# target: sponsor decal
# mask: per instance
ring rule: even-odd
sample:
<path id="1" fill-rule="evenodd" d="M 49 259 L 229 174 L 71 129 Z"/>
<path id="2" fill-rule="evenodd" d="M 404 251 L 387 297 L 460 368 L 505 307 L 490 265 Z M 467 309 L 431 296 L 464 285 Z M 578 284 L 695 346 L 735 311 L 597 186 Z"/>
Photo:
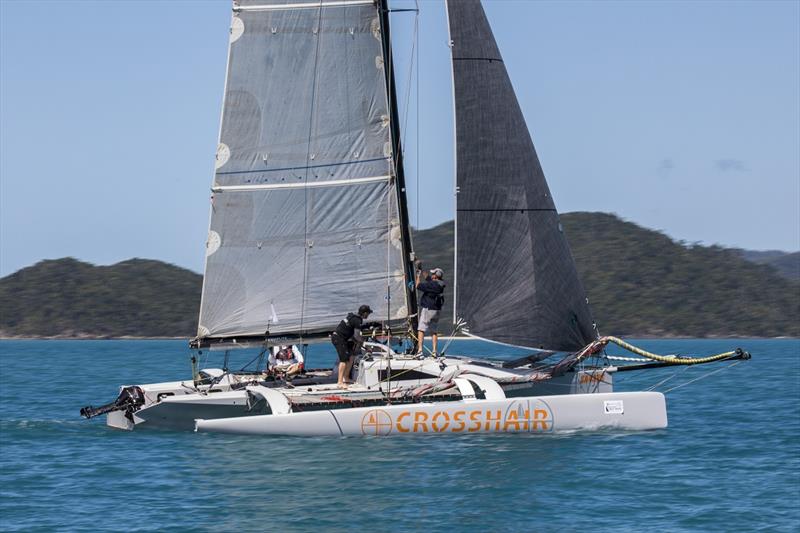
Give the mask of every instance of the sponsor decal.
<path id="1" fill-rule="evenodd" d="M 622 400 L 605 400 L 604 403 L 604 410 L 605 414 L 624 414 L 624 405 Z"/>
<path id="2" fill-rule="evenodd" d="M 552 411 L 543 400 L 519 400 L 511 402 L 506 408 L 460 407 L 462 406 L 438 409 L 434 406 L 427 408 L 411 408 L 398 411 L 393 415 L 383 409 L 374 409 L 367 411 L 362 419 L 361 426 L 362 434 L 385 436 L 395 431 L 402 434 L 421 433 L 464 433 L 487 432 L 523 432 L 540 433 L 553 431 L 554 421 Z"/>
<path id="3" fill-rule="evenodd" d="M 367 435 L 373 435 L 382 436 L 389 435 L 392 431 L 392 421 L 391 417 L 385 410 L 375 409 L 367 412 L 362 419 L 361 426 L 362 434 Z"/>

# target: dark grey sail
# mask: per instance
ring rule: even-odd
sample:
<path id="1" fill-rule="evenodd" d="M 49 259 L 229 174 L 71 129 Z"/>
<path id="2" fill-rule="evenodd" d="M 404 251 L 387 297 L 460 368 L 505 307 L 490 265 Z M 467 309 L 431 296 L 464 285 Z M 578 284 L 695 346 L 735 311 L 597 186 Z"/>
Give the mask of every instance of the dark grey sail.
<path id="1" fill-rule="evenodd" d="M 408 283 L 410 267 L 400 168 L 389 84 L 383 3 L 370 0 L 239 0 L 234 3 L 226 87 L 215 176 L 198 339 L 222 339 L 289 335 L 302 336 L 332 331 L 346 313 L 368 303 L 375 311 L 370 320 L 403 324 L 414 311 Z"/>
<path id="2" fill-rule="evenodd" d="M 455 316 L 465 321 L 470 334 L 504 343 L 555 350 L 577 350 L 597 337 L 589 307 L 551 195 L 506 69 L 479 0 L 450 0 L 447 4 L 451 42 L 455 104 L 457 209 L 456 216 L 456 267 Z"/>

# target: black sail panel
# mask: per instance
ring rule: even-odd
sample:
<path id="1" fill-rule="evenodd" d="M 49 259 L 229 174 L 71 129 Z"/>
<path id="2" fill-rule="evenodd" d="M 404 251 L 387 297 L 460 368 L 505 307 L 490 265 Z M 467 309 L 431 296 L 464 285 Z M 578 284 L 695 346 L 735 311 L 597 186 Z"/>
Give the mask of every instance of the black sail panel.
<path id="1" fill-rule="evenodd" d="M 486 17 L 479 0 L 449 0 L 448 11 L 451 37 L 455 102 L 457 207 L 456 222 L 456 317 L 464 319 L 471 334 L 504 343 L 558 350 L 577 350 L 592 341 L 596 336 L 590 309 L 545 178 L 512 86 Z"/>

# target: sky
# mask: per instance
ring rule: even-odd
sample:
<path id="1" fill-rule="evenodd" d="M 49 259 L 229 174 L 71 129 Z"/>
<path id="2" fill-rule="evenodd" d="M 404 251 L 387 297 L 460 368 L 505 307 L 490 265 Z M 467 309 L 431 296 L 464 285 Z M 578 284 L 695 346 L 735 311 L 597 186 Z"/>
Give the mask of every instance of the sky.
<path id="1" fill-rule="evenodd" d="M 754 249 L 800 250 L 800 1 L 625 1 L 587 2 L 579 1 L 487 0 L 483 2 L 559 211 L 605 211 L 685 241 Z M 231 4 L 227 1 L 0 1 L 0 277 L 43 259 L 70 256 L 97 264 L 110 264 L 133 257 L 159 259 L 202 273 L 226 59 Z M 424 229 L 453 218 L 453 149 L 451 72 L 443 1 L 421 0 L 419 15 L 401 11 L 392 15 L 396 73 L 401 110 L 411 223 Z M 419 61 L 410 61 L 417 19 Z M 395 8 L 413 7 L 413 0 L 393 0 Z"/>

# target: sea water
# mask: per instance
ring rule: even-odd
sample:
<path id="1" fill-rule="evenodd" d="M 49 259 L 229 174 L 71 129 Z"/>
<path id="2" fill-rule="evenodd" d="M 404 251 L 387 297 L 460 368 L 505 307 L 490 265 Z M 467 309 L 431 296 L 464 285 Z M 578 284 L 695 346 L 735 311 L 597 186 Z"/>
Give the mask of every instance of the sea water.
<path id="1" fill-rule="evenodd" d="M 112 401 L 119 385 L 188 378 L 191 372 L 185 341 L 0 341 L 0 531 L 154 531 L 412 531 L 799 531 L 800 522 L 800 340 L 647 340 L 639 344 L 659 353 L 710 354 L 741 346 L 754 354 L 750 361 L 617 374 L 617 390 L 667 389 L 669 428 L 656 431 L 558 434 L 424 435 L 406 437 L 322 438 L 257 437 L 146 430 L 128 432 L 107 428 L 103 417 L 87 421 L 78 417 L 81 406 Z M 500 358 L 520 355 L 500 346 L 459 340 L 449 347 L 451 353 L 485 354 Z M 329 346 L 311 349 L 308 366 L 328 366 L 335 357 Z M 204 364 L 218 367 L 220 353 Z"/>

